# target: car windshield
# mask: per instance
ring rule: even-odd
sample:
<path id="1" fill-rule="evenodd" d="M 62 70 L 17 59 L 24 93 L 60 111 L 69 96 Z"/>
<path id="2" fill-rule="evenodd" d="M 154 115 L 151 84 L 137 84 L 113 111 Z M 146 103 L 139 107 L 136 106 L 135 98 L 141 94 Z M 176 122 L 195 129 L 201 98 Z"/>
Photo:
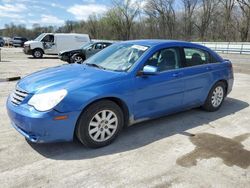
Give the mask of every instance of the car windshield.
<path id="1" fill-rule="evenodd" d="M 89 65 L 93 65 L 100 68 L 116 71 L 127 71 L 143 54 L 148 48 L 147 46 L 138 45 L 132 44 L 128 44 L 120 43 L 118 44 L 114 44 L 93 56 L 87 60 L 86 59 L 86 64 Z"/>
<path id="2" fill-rule="evenodd" d="M 34 41 L 41 41 L 41 39 L 47 34 L 43 33 L 41 34 L 36 38 L 35 37 Z"/>
<path id="3" fill-rule="evenodd" d="M 89 42 L 85 44 L 80 48 L 82 49 L 86 49 L 92 45 L 93 43 L 94 42 Z"/>

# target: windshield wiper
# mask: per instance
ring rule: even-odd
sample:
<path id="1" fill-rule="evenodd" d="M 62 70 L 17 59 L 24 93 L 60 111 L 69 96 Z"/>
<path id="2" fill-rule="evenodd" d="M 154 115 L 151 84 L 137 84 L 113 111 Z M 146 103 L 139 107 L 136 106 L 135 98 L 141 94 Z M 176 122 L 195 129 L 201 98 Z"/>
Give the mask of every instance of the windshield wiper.
<path id="1" fill-rule="evenodd" d="M 107 69 L 103 67 L 94 63 L 86 63 L 86 65 L 94 67 L 101 69 L 105 69 L 103 70 Z"/>

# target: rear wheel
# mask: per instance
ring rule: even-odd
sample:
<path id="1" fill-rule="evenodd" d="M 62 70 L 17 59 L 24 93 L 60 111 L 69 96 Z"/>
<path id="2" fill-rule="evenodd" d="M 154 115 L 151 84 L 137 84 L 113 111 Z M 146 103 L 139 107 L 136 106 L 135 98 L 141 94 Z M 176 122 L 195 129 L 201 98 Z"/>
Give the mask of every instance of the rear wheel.
<path id="1" fill-rule="evenodd" d="M 105 146 L 109 144 L 117 137 L 120 132 L 122 128 L 124 123 L 124 119 L 122 111 L 119 106 L 115 103 L 111 101 L 107 100 L 103 100 L 95 103 L 88 107 L 82 114 L 77 124 L 76 133 L 77 137 L 82 143 L 88 147 L 95 148 L 101 147 Z"/>
<path id="2" fill-rule="evenodd" d="M 42 58 L 43 56 L 43 51 L 40 49 L 34 49 L 32 54 L 34 58 Z"/>
<path id="3" fill-rule="evenodd" d="M 204 109 L 211 112 L 216 111 L 220 108 L 223 102 L 226 95 L 226 86 L 224 82 L 217 82 L 210 91 L 205 103 L 203 106 Z"/>

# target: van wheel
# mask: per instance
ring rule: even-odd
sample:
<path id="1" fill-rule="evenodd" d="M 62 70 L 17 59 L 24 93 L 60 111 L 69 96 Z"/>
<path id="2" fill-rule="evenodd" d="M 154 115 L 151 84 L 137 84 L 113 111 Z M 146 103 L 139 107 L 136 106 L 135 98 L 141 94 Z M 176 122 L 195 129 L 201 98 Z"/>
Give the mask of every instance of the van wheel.
<path id="1" fill-rule="evenodd" d="M 76 135 L 80 142 L 84 144 L 85 146 L 93 148 L 97 148 L 105 146 L 110 144 L 118 135 L 122 129 L 124 123 L 124 119 L 122 111 L 119 106 L 115 103 L 109 100 L 104 100 L 95 103 L 91 105 L 83 112 L 78 121 L 76 129 Z"/>
<path id="2" fill-rule="evenodd" d="M 70 61 L 71 63 L 75 63 L 82 64 L 85 59 L 85 57 L 84 59 L 81 55 L 77 54 L 73 54 L 75 55 L 71 56 Z"/>
<path id="3" fill-rule="evenodd" d="M 217 82 L 210 91 L 208 96 L 206 100 L 204 106 L 203 104 L 203 108 L 207 111 L 213 112 L 218 110 L 221 106 L 225 98 L 226 94 L 226 86 L 224 82 Z"/>
<path id="4" fill-rule="evenodd" d="M 41 49 L 34 49 L 32 54 L 34 58 L 42 58 L 43 57 L 43 53 Z"/>

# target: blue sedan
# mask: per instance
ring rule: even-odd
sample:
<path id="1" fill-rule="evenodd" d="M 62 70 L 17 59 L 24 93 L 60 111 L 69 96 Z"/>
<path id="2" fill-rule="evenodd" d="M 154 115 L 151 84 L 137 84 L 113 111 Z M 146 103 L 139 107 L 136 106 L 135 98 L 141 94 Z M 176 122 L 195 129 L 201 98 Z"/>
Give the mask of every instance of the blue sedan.
<path id="1" fill-rule="evenodd" d="M 118 135 L 124 127 L 146 120 L 189 109 L 202 106 L 206 111 L 215 111 L 219 109 L 228 93 L 232 90 L 233 80 L 233 73 L 231 61 L 223 59 L 215 52 L 203 46 L 186 42 L 159 40 L 138 40 L 117 43 L 94 55 L 83 64 L 64 65 L 40 71 L 27 76 L 18 82 L 15 89 L 7 101 L 7 108 L 13 127 L 30 141 L 38 143 L 61 141 L 70 141 L 76 136 L 85 146 L 96 148 L 110 144 Z"/>

